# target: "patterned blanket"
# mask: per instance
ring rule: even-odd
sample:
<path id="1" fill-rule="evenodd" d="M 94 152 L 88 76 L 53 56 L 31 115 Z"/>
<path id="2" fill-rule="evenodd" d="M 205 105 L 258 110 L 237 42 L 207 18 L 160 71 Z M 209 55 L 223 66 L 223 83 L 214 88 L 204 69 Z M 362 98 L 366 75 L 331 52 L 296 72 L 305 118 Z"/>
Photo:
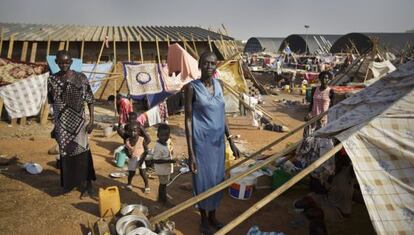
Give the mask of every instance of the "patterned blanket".
<path id="1" fill-rule="evenodd" d="M 39 64 L 23 63 L 19 63 L 13 62 L 10 60 L 4 58 L 0 58 L 0 86 L 2 86 L 14 83 L 22 79 L 28 78 L 29 77 L 33 75 L 38 75 L 42 74 L 46 72 L 46 66 L 44 65 Z"/>
<path id="2" fill-rule="evenodd" d="M 127 84 L 130 92 L 130 95 L 135 96 L 145 95 L 150 94 L 154 94 L 162 92 L 162 87 L 161 83 L 160 78 L 156 64 L 144 64 L 124 63 L 124 69 L 125 79 L 127 80 Z"/>
<path id="3" fill-rule="evenodd" d="M 47 80 L 50 73 L 45 73 L 41 75 L 33 75 L 30 77 L 0 88 L 0 96 L 3 100 L 6 109 L 11 118 L 18 118 L 36 115 L 40 112 L 41 107 L 44 103 L 46 99 L 47 93 Z"/>

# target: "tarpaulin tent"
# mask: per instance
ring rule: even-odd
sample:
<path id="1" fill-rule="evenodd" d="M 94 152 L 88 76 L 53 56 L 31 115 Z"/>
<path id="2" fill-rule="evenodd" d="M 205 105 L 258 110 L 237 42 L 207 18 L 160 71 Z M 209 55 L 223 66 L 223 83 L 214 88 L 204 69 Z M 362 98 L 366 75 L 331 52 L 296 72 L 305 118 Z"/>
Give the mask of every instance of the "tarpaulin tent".
<path id="1" fill-rule="evenodd" d="M 334 137 L 341 141 L 347 153 L 350 157 L 372 222 L 378 234 L 412 234 L 414 215 L 414 62 L 410 62 L 399 67 L 399 69 L 330 109 L 328 115 L 329 122 L 327 126 L 317 131 L 318 135 Z"/>

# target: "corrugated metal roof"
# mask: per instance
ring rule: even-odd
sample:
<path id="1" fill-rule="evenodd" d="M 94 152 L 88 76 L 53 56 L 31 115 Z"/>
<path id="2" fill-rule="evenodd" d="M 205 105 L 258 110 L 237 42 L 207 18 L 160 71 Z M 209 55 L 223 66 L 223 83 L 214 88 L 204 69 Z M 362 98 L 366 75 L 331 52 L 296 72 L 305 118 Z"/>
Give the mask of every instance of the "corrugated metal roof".
<path id="1" fill-rule="evenodd" d="M 181 41 L 180 36 L 184 37 L 187 41 L 192 41 L 194 37 L 194 41 L 207 41 L 209 36 L 211 40 L 234 40 L 232 37 L 227 36 L 198 27 L 190 26 L 89 26 L 67 25 L 51 25 L 31 24 L 9 23 L 0 23 L 0 28 L 3 32 L 3 36 L 6 40 L 13 34 L 15 34 L 15 40 L 20 41 L 47 41 L 49 37 L 53 41 L 81 41 L 85 38 L 85 41 L 102 41 L 107 34 L 111 42 L 114 38 L 118 41 L 128 41 L 128 35 L 131 42 L 138 41 L 140 34 L 142 42 L 149 41 L 155 41 L 157 36 L 160 41 L 166 41 L 168 36 L 171 41 Z"/>
<path id="2" fill-rule="evenodd" d="M 285 38 L 280 38 L 260 37 L 251 37 L 247 42 L 243 51 L 253 53 L 262 51 L 275 53 L 279 52 L 279 49 L 284 39 Z"/>
<path id="3" fill-rule="evenodd" d="M 378 39 L 379 46 L 384 49 L 390 50 L 394 52 L 398 52 L 400 50 L 405 49 L 414 45 L 414 33 L 350 33 L 343 36 L 336 41 L 332 47 L 331 50 L 332 53 L 344 52 L 348 50 L 348 48 L 352 48 L 351 40 L 360 53 L 364 52 L 366 50 L 371 48 L 373 43 L 372 39 L 374 38 Z"/>
<path id="4" fill-rule="evenodd" d="M 309 54 L 324 54 L 329 53 L 330 49 L 337 39 L 338 39 L 343 35 L 329 35 L 307 34 L 309 35 L 303 34 L 292 34 L 285 38 L 279 50 L 283 50 L 285 46 L 285 43 L 289 44 L 290 49 L 294 52 L 298 54 L 305 53 L 307 46 Z"/>

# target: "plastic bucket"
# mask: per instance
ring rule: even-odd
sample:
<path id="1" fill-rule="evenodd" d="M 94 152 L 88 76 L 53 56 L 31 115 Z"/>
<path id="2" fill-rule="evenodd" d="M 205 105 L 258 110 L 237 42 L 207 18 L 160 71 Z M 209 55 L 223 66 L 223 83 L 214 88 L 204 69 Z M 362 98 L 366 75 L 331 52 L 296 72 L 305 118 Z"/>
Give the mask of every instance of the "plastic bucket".
<path id="1" fill-rule="evenodd" d="M 257 178 L 251 175 L 249 175 L 245 177 L 229 186 L 229 195 L 233 198 L 243 200 L 247 200 L 251 197 L 255 183 L 256 179 Z M 232 169 L 230 172 L 230 177 L 232 177 L 246 171 L 249 167 L 239 167 Z"/>
<path id="2" fill-rule="evenodd" d="M 115 155 L 116 162 L 116 166 L 121 168 L 124 167 L 126 161 L 127 155 L 124 148 L 122 150 L 118 151 Z"/>

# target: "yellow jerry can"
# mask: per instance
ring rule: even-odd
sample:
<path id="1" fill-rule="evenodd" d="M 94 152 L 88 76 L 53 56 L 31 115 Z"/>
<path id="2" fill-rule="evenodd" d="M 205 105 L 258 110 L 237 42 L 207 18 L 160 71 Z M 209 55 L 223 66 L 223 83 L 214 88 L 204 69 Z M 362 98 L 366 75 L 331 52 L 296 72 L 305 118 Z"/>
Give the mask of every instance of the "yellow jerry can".
<path id="1" fill-rule="evenodd" d="M 99 209 L 100 217 L 107 217 L 116 215 L 119 211 L 121 207 L 119 190 L 117 186 L 110 186 L 112 187 L 103 188 L 99 188 Z"/>

